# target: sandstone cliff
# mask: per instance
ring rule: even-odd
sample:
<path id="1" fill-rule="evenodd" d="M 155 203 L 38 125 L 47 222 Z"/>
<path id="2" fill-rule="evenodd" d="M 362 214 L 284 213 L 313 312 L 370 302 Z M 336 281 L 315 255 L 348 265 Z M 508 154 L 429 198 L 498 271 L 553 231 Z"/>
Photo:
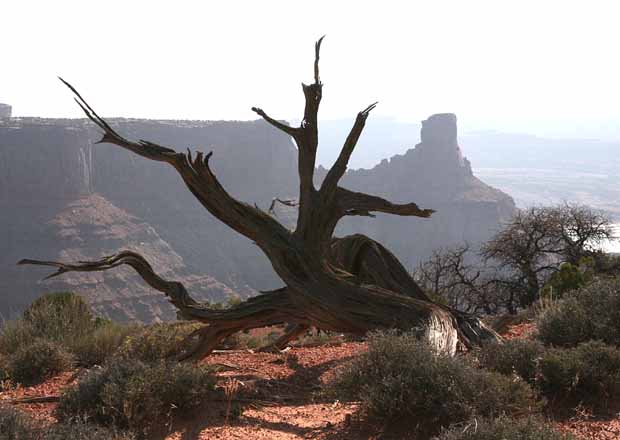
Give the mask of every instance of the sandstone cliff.
<path id="1" fill-rule="evenodd" d="M 463 156 L 457 141 L 457 123 L 455 114 L 436 114 L 422 122 L 421 142 L 404 154 L 384 160 L 372 169 L 364 169 L 349 171 L 341 183 L 348 188 L 382 196 L 396 202 L 414 202 L 424 208 L 431 208 L 437 211 L 430 219 L 406 218 L 378 214 L 377 219 L 349 218 L 341 224 L 338 232 L 344 234 L 362 232 L 382 242 L 398 256 L 406 267 L 412 268 L 436 248 L 466 241 L 474 245 L 488 239 L 501 223 L 509 218 L 515 210 L 515 204 L 511 197 L 485 184 L 474 176 L 469 161 Z"/>
<path id="2" fill-rule="evenodd" d="M 0 122 L 0 297 L 0 313 L 9 316 L 22 309 L 42 292 L 63 289 L 72 289 L 86 296 L 99 312 L 118 319 L 137 319 L 146 321 L 171 318 L 173 311 L 159 292 L 155 292 L 124 270 L 96 276 L 71 275 L 49 282 L 38 282 L 48 272 L 42 268 L 16 267 L 15 262 L 24 257 L 44 259 L 96 258 L 124 248 L 145 251 L 170 278 L 188 281 L 203 298 L 219 301 L 233 294 L 251 295 L 276 283 L 268 262 L 250 242 L 216 221 L 194 199 L 173 170 L 161 164 L 151 162 L 109 145 L 93 145 L 100 138 L 90 124 L 82 120 L 52 120 L 27 118 Z M 267 207 L 274 196 L 288 197 L 296 191 L 295 150 L 290 141 L 263 122 L 211 122 L 112 120 L 119 130 L 134 138 L 146 138 L 177 147 L 214 151 L 214 167 L 227 189 L 238 198 Z"/>
<path id="3" fill-rule="evenodd" d="M 173 312 L 159 293 L 150 290 L 128 271 L 62 277 L 51 283 L 38 283 L 47 270 L 15 266 L 16 261 L 25 257 L 40 259 L 92 259 L 126 247 L 146 253 L 168 277 L 184 280 L 203 299 L 222 300 L 234 292 L 244 296 L 280 285 L 268 262 L 254 245 L 215 220 L 195 201 L 174 171 L 162 164 L 151 162 L 109 145 L 92 145 L 99 138 L 91 125 L 82 120 L 13 119 L 0 122 L 0 312 L 6 315 L 19 310 L 44 291 L 70 289 L 85 295 L 100 313 L 119 319 L 137 319 L 147 321 L 172 318 Z M 423 123 L 422 142 L 405 154 L 384 161 L 371 170 L 349 171 L 342 182 L 345 187 L 385 196 L 395 201 L 411 201 L 438 211 L 430 220 L 381 216 L 376 219 L 349 219 L 340 226 L 339 234 L 362 231 L 384 242 L 410 267 L 437 247 L 466 239 L 474 243 L 486 239 L 499 224 L 511 214 L 515 206 L 509 197 L 474 178 L 468 161 L 462 156 L 457 141 L 456 116 L 446 114 L 433 116 Z M 267 209 L 273 197 L 293 197 L 297 194 L 296 152 L 290 140 L 263 122 L 214 122 L 126 120 L 116 119 L 111 122 L 130 138 L 144 138 L 180 149 L 188 148 L 214 152 L 212 164 L 223 185 L 236 197 Z M 278 217 L 292 219 L 295 213 L 281 209 Z"/>

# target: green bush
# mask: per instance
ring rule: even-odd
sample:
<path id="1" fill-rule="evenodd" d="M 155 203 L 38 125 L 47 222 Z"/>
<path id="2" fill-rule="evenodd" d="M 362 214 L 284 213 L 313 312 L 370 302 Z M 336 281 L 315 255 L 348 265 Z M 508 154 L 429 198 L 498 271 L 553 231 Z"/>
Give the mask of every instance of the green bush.
<path id="1" fill-rule="evenodd" d="M 129 336 L 137 331 L 136 327 L 130 326 L 123 326 L 110 322 L 101 322 L 91 333 L 87 333 L 75 339 L 71 344 L 71 351 L 75 356 L 77 365 L 86 367 L 90 367 L 94 365 L 102 365 L 104 361 L 115 354 Z"/>
<path id="2" fill-rule="evenodd" d="M 465 425 L 455 426 L 433 439 L 436 440 L 570 440 L 574 439 L 573 435 L 560 433 L 554 430 L 548 425 L 541 421 L 535 418 L 513 419 L 506 417 L 501 417 L 496 419 L 485 419 L 470 421 Z"/>
<path id="3" fill-rule="evenodd" d="M 534 392 L 525 382 L 496 373 L 476 368 L 464 358 L 453 358 L 438 354 L 411 334 L 397 336 L 392 333 L 378 333 L 370 336 L 368 352 L 358 357 L 335 379 L 332 392 L 342 399 L 360 400 L 369 417 L 387 422 L 399 419 L 409 420 L 416 425 L 447 425 L 467 420 L 475 416 L 492 416 L 503 413 L 514 414 L 525 414 L 537 410 L 539 406 Z"/>
<path id="4" fill-rule="evenodd" d="M 620 278 L 605 278 L 592 283 L 580 289 L 568 293 L 566 297 L 546 309 L 538 319 L 538 325 L 539 337 L 545 344 L 557 346 L 571 347 L 590 340 L 600 340 L 612 345 L 620 346 Z"/>
<path id="5" fill-rule="evenodd" d="M 190 334 L 202 326 L 201 324 L 193 322 L 185 322 L 156 324 L 145 327 L 126 338 L 118 351 L 118 357 L 137 360 L 145 362 L 153 362 L 158 360 L 165 359 L 179 352 L 181 348 L 180 343 Z"/>
<path id="6" fill-rule="evenodd" d="M 590 277 L 586 272 L 581 270 L 580 267 L 567 263 L 565 263 L 560 266 L 560 270 L 551 275 L 541 293 L 542 296 L 556 298 L 560 298 L 567 292 L 583 287 L 590 281 Z"/>
<path id="7" fill-rule="evenodd" d="M 477 356 L 482 366 L 487 369 L 507 375 L 516 374 L 528 382 L 533 383 L 536 376 L 537 361 L 542 355 L 545 350 L 543 344 L 537 341 L 513 339 L 500 344 L 487 344 L 477 352 Z"/>
<path id="8" fill-rule="evenodd" d="M 72 364 L 72 358 L 69 353 L 56 343 L 44 340 L 35 340 L 35 341 L 18 349 L 10 355 L 7 361 L 7 372 L 10 379 L 15 382 L 27 385 L 39 382 L 58 373 L 65 371 L 71 368 Z"/>
<path id="9" fill-rule="evenodd" d="M 160 324 L 144 327 L 118 325 L 111 321 L 93 316 L 87 303 L 77 295 L 70 293 L 55 293 L 42 296 L 33 302 L 20 319 L 5 323 L 0 333 L 0 354 L 11 358 L 15 352 L 20 351 L 18 358 L 24 358 L 24 347 L 30 346 L 33 340 L 45 340 L 54 342 L 73 354 L 77 365 L 87 367 L 101 364 L 113 355 L 151 362 L 176 354 L 181 349 L 180 342 L 193 331 L 200 327 L 200 324 L 185 322 Z"/>
<path id="10" fill-rule="evenodd" d="M 76 417 L 85 417 L 102 424 L 113 424 L 117 426 L 143 432 L 155 421 L 165 419 L 176 410 L 185 411 L 201 404 L 214 391 L 215 379 L 212 371 L 208 366 L 162 362 L 151 364 L 126 359 L 110 363 L 101 369 L 92 371 L 75 386 L 64 392 L 57 408 L 57 414 L 60 420 L 69 420 Z"/>
<path id="11" fill-rule="evenodd" d="M 97 327 L 97 321 L 93 316 L 88 305 L 81 297 L 71 293 L 54 293 L 45 295 L 35 300 L 23 314 L 22 318 L 4 323 L 0 336 L 0 352 L 9 355 L 15 352 L 21 347 L 28 345 L 35 339 L 43 339 L 57 342 L 70 350 L 75 340 L 92 333 Z"/>
<path id="12" fill-rule="evenodd" d="M 37 336 L 60 342 L 65 342 L 76 336 L 92 332 L 95 326 L 95 320 L 90 308 L 83 298 L 73 293 L 64 292 L 43 295 L 32 303 L 23 315 L 24 321 L 33 327 Z"/>
<path id="13" fill-rule="evenodd" d="M 571 296 L 555 302 L 548 304 L 544 311 L 539 317 L 537 321 L 538 337 L 544 344 L 553 346 L 570 347 L 592 339 L 594 330 L 589 311 L 584 307 L 577 298 Z"/>
<path id="14" fill-rule="evenodd" d="M 19 348 L 29 344 L 36 338 L 39 337 L 35 328 L 30 323 L 25 321 L 22 319 L 4 322 L 0 334 L 0 353 L 7 355 L 14 353 Z"/>
<path id="15" fill-rule="evenodd" d="M 574 348 L 564 349 L 550 349 L 541 358 L 539 362 L 538 385 L 544 394 L 555 399 L 566 398 L 596 407 L 605 407 L 609 404 L 620 400 L 620 349 L 600 342 L 588 342 Z"/>

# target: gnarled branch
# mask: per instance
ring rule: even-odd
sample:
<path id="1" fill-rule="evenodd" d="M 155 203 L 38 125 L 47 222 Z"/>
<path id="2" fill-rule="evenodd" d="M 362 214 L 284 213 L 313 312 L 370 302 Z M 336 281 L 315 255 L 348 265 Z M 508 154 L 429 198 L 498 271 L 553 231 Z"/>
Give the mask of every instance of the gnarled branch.
<path id="1" fill-rule="evenodd" d="M 338 183 L 346 171 L 349 161 L 364 128 L 366 120 L 369 114 L 376 106 L 379 102 L 375 102 L 362 111 L 358 113 L 354 124 L 346 140 L 336 161 L 329 171 L 322 184 L 320 191 L 323 197 L 328 198 L 332 196 L 336 190 Z"/>
<path id="2" fill-rule="evenodd" d="M 297 207 L 300 205 L 299 204 L 296 200 L 292 199 L 286 199 L 274 198 L 272 201 L 268 210 L 269 214 L 277 215 L 275 213 L 275 209 L 276 203 L 279 203 L 286 206 L 291 207 Z"/>
<path id="3" fill-rule="evenodd" d="M 301 133 L 301 128 L 297 127 L 292 127 L 269 116 L 260 108 L 256 107 L 252 107 L 251 109 L 260 116 L 267 122 L 271 125 L 296 139 Z"/>
<path id="4" fill-rule="evenodd" d="M 189 189 L 205 208 L 217 218 L 238 232 L 255 241 L 261 236 L 273 236 L 278 238 L 282 246 L 287 242 L 289 233 L 287 229 L 266 213 L 261 210 L 235 199 L 227 193 L 211 170 L 209 164 L 212 153 L 205 154 L 199 151 L 193 158 L 190 150 L 185 154 L 179 153 L 172 149 L 147 141 L 141 140 L 137 142 L 130 141 L 122 136 L 111 127 L 104 119 L 99 116 L 71 84 L 60 78 L 63 83 L 76 95 L 76 100 L 88 118 L 104 131 L 102 138 L 98 143 L 110 143 L 121 147 L 148 159 L 168 163 L 176 169 Z"/>
<path id="5" fill-rule="evenodd" d="M 431 209 L 420 209 L 416 203 L 396 204 L 380 197 L 358 192 L 351 191 L 338 186 L 336 194 L 337 202 L 339 207 L 345 215 L 367 215 L 372 212 L 380 212 L 403 216 L 413 216 L 427 218 L 431 216 L 435 211 Z"/>
<path id="6" fill-rule="evenodd" d="M 93 272 L 104 271 L 124 265 L 131 266 L 149 286 L 165 294 L 174 306 L 188 319 L 198 320 L 207 323 L 218 321 L 237 321 L 245 319 L 250 315 L 266 307 L 276 310 L 286 309 L 290 303 L 287 299 L 288 295 L 286 288 L 273 291 L 251 298 L 240 306 L 228 309 L 212 309 L 207 305 L 199 302 L 192 298 L 183 284 L 177 281 L 170 281 L 163 278 L 156 273 L 148 261 L 141 255 L 132 251 L 125 250 L 113 255 L 106 256 L 98 260 L 69 263 L 24 259 L 18 262 L 19 265 L 38 265 L 56 267 L 57 271 L 44 278 L 50 279 L 69 272 Z"/>
<path id="7" fill-rule="evenodd" d="M 325 35 L 323 35 L 315 44 L 315 53 L 314 70 L 314 74 L 315 84 L 321 84 L 319 72 L 319 68 L 320 50 L 322 42 L 325 37 Z"/>
<path id="8" fill-rule="evenodd" d="M 169 281 L 156 274 L 149 262 L 141 255 L 132 251 L 122 251 L 115 255 L 107 256 L 95 261 L 82 261 L 75 263 L 67 263 L 26 259 L 19 261 L 19 265 L 39 265 L 56 267 L 57 271 L 44 278 L 49 279 L 70 272 L 86 272 L 105 271 L 123 265 L 131 266 L 149 286 L 165 294 L 184 318 L 210 324 L 206 327 L 198 330 L 187 338 L 187 342 L 198 336 L 198 343 L 194 343 L 192 349 L 182 354 L 180 359 L 198 359 L 207 355 L 221 343 L 228 336 L 239 331 L 279 324 L 287 322 L 307 326 L 308 322 L 302 311 L 296 311 L 291 301 L 289 289 L 285 287 L 255 296 L 236 306 L 228 309 L 211 309 L 208 304 L 201 303 L 192 298 L 183 284 L 176 281 Z"/>

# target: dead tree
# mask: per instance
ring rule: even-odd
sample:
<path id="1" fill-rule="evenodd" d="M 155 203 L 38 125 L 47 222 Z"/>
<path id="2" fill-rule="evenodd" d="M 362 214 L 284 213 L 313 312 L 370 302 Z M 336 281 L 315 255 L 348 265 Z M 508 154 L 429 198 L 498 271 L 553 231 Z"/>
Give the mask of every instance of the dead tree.
<path id="1" fill-rule="evenodd" d="M 581 258 L 594 256 L 603 243 L 610 242 L 615 239 L 611 218 L 603 212 L 595 210 L 585 205 L 575 204 L 566 202 L 551 209 L 556 216 L 559 224 L 558 232 L 561 245 L 560 255 L 563 260 L 575 266 L 579 266 Z"/>
<path id="2" fill-rule="evenodd" d="M 292 127 L 269 116 L 261 108 L 253 108 L 266 122 L 292 137 L 297 146 L 300 184 L 298 201 L 299 209 L 296 227 L 291 231 L 262 209 L 236 200 L 222 186 L 208 164 L 213 153 L 184 153 L 144 140 L 134 142 L 125 138 L 95 112 L 73 87 L 63 80 L 75 95 L 75 99 L 90 120 L 104 132 L 100 143 L 110 143 L 151 160 L 167 163 L 177 171 L 190 191 L 209 212 L 231 228 L 253 241 L 267 257 L 285 286 L 253 297 L 230 309 L 214 310 L 194 300 L 181 283 L 162 279 L 142 256 L 128 250 L 93 262 L 65 263 L 23 260 L 19 264 L 40 264 L 59 268 L 51 277 L 71 271 L 103 271 L 125 264 L 136 270 L 149 285 L 165 294 L 183 317 L 207 324 L 193 335 L 194 346 L 182 357 L 196 359 L 206 356 L 226 337 L 243 330 L 284 323 L 292 323 L 291 337 L 301 328 L 313 326 L 326 330 L 362 335 L 371 330 L 393 328 L 405 331 L 416 329 L 436 347 L 453 354 L 459 345 L 470 347 L 489 339 L 497 340 L 498 336 L 476 318 L 435 303 L 428 298 L 394 256 L 381 245 L 360 234 L 336 240 L 332 236 L 339 220 L 347 216 L 373 216 L 373 211 L 404 216 L 429 217 L 434 211 L 420 208 L 414 203 L 396 204 L 379 197 L 348 190 L 339 185 L 370 112 L 375 108 L 376 102 L 359 112 L 337 159 L 318 188 L 313 182 L 318 142 L 317 116 L 322 95 L 322 83 L 319 76 L 319 55 L 322 38 L 315 44 L 314 83 L 302 85 L 305 102 L 304 115 L 300 126 Z"/>
<path id="3" fill-rule="evenodd" d="M 476 258 L 468 242 L 449 248 L 442 248 L 435 250 L 429 259 L 420 263 L 413 275 L 414 279 L 427 291 L 441 298 L 451 307 L 468 312 L 482 312 L 489 315 L 497 311 L 498 305 L 497 283 L 485 270 L 472 262 Z"/>

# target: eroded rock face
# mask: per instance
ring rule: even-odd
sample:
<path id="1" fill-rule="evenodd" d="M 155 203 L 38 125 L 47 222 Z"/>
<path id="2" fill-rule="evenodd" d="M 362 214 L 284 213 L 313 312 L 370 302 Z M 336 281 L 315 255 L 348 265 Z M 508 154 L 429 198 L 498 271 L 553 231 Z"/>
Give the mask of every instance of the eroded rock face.
<path id="1" fill-rule="evenodd" d="M 173 311 L 161 294 L 150 289 L 128 269 L 116 269 L 105 274 L 72 274 L 57 278 L 53 283 L 38 283 L 48 269 L 14 265 L 21 258 L 48 260 L 94 259 L 127 248 L 144 253 L 165 276 L 186 282 L 195 297 L 219 301 L 234 293 L 244 296 L 281 286 L 268 261 L 254 244 L 213 218 L 193 197 L 170 166 L 146 160 L 112 145 L 93 145 L 100 138 L 92 125 L 83 120 L 13 119 L 0 122 L 0 311 L 5 317 L 21 310 L 44 291 L 69 289 L 86 296 L 98 312 L 116 319 L 149 321 L 173 318 Z M 343 180 L 343 186 L 403 202 L 415 201 L 421 206 L 439 211 L 430 219 L 406 218 L 379 215 L 377 219 L 353 218 L 341 222 L 339 234 L 362 232 L 376 238 L 397 254 L 408 269 L 439 247 L 466 240 L 474 244 L 487 238 L 515 209 L 511 198 L 474 177 L 468 161 L 462 155 L 457 142 L 456 116 L 450 114 L 434 115 L 423 123 L 422 142 L 405 154 L 395 156 L 368 170 L 349 171 Z M 290 139 L 263 122 L 215 122 L 124 120 L 112 120 L 118 131 L 133 139 L 143 138 L 182 150 L 186 148 L 215 152 L 210 162 L 223 185 L 232 195 L 267 210 L 273 197 L 295 198 L 298 191 L 296 151 Z M 294 225 L 295 210 L 279 206 L 278 219 Z"/>
<path id="2" fill-rule="evenodd" d="M 66 275 L 51 282 L 38 283 L 48 270 L 14 265 L 22 258 L 50 260 L 92 259 L 124 249 L 134 249 L 143 252 L 173 279 L 179 279 L 193 285 L 192 294 L 214 301 L 223 300 L 234 293 L 244 296 L 256 294 L 258 289 L 279 285 L 268 260 L 247 240 L 214 219 L 193 197 L 174 170 L 163 164 L 152 162 L 110 145 L 94 145 L 100 136 L 85 120 L 13 119 L 0 122 L 0 284 L 0 312 L 6 317 L 24 309 L 31 301 L 45 291 L 70 289 L 86 296 L 100 313 L 120 319 L 137 319 L 145 321 L 173 318 L 172 309 L 161 294 L 151 289 L 125 269 L 112 271 L 108 274 Z M 273 197 L 288 197 L 297 191 L 296 153 L 289 139 L 263 122 L 212 122 L 113 120 L 119 131 L 131 138 L 146 138 L 181 149 L 188 147 L 205 151 L 214 150 L 213 167 L 228 190 L 236 197 L 267 209 Z"/>
<path id="3" fill-rule="evenodd" d="M 404 154 L 395 156 L 368 170 L 354 170 L 347 173 L 342 183 L 344 187 L 382 196 L 396 202 L 414 202 L 424 208 L 431 208 L 437 211 L 430 219 L 408 218 L 380 215 L 376 219 L 352 218 L 344 220 L 339 228 L 339 234 L 362 232 L 380 241 L 395 253 L 407 268 L 413 269 L 418 262 L 428 256 L 434 249 L 467 241 L 473 245 L 486 240 L 495 232 L 501 223 L 511 217 L 515 209 L 515 204 L 511 197 L 485 184 L 474 176 L 469 161 L 463 156 L 457 141 L 457 123 L 455 114 L 436 114 L 422 122 L 421 142 Z"/>
<path id="4" fill-rule="evenodd" d="M 162 239 L 153 227 L 114 205 L 98 194 L 91 194 L 72 201 L 52 219 L 49 225 L 59 249 L 57 259 L 61 261 L 79 261 L 92 260 L 118 252 L 121 248 L 135 251 L 145 256 L 157 272 L 165 278 L 181 281 L 202 300 L 221 301 L 235 294 L 229 287 L 208 275 L 198 275 L 189 271 L 183 259 L 167 242 Z M 126 267 L 120 267 L 115 270 L 103 272 L 69 273 L 51 281 L 38 284 L 46 291 L 68 290 L 77 291 L 88 298 L 96 313 L 116 320 L 149 322 L 157 320 L 170 320 L 176 318 L 176 309 L 166 300 L 165 296 L 147 286 L 134 271 Z"/>
<path id="5" fill-rule="evenodd" d="M 450 170 L 457 170 L 458 174 L 465 173 L 472 176 L 471 168 L 462 155 L 457 139 L 457 120 L 456 115 L 449 113 L 431 115 L 427 120 L 422 121 L 421 136 L 421 141 L 416 147 L 421 160 L 429 165 L 429 170 L 436 171 L 441 169 Z"/>

